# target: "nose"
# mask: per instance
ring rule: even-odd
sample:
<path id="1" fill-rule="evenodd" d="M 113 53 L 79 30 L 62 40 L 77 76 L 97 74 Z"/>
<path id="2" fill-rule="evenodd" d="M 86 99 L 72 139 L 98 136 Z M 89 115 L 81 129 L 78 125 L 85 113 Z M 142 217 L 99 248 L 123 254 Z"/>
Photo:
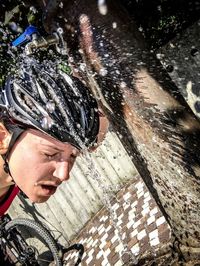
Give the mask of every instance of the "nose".
<path id="1" fill-rule="evenodd" d="M 70 168 L 69 163 L 70 162 L 64 161 L 62 162 L 57 162 L 55 168 L 55 172 L 54 170 L 53 176 L 58 177 L 56 178 L 60 179 L 61 182 L 66 181 L 69 179 Z"/>

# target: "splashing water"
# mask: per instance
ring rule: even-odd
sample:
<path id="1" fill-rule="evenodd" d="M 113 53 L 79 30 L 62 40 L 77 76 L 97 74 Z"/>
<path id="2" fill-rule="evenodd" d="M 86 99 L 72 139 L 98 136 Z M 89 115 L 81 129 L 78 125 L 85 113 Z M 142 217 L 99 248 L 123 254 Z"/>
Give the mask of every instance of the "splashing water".
<path id="1" fill-rule="evenodd" d="M 83 158 L 88 166 L 88 170 L 93 179 L 98 183 L 98 185 L 103 193 L 104 197 L 103 198 L 103 202 L 104 206 L 108 209 L 112 223 L 115 229 L 116 235 L 117 233 L 119 243 L 123 245 L 123 250 L 119 250 L 120 260 L 124 263 L 123 258 L 128 256 L 130 261 L 133 265 L 137 265 L 137 259 L 131 251 L 129 250 L 128 245 L 125 240 L 125 234 L 122 230 L 122 226 L 118 224 L 118 217 L 116 211 L 112 208 L 110 192 L 109 188 L 105 185 L 98 171 L 95 166 L 95 164 L 91 155 L 87 150 L 86 146 L 81 140 L 73 128 L 73 125 L 70 126 L 71 134 L 79 145 L 83 150 Z M 60 59 L 58 58 L 54 61 L 52 61 L 47 59 L 43 60 L 43 63 L 39 63 L 37 59 L 33 57 L 27 56 L 25 53 L 21 55 L 21 64 L 18 70 L 21 74 L 25 75 L 28 72 L 32 71 L 32 66 L 38 66 L 42 70 L 46 70 L 51 71 L 55 73 L 55 68 L 56 70 Z M 98 1 L 99 9 L 102 13 L 102 7 L 106 8 L 107 13 L 107 7 L 104 1 Z M 53 106 L 46 106 L 50 108 Z M 105 9 L 103 13 L 105 15 Z"/>
<path id="2" fill-rule="evenodd" d="M 107 5 L 106 4 L 106 0 L 98 0 L 98 8 L 101 15 L 106 15 L 108 11 Z"/>
<path id="3" fill-rule="evenodd" d="M 111 200 L 112 196 L 108 193 L 110 192 L 105 185 L 103 180 L 95 166 L 95 163 L 92 157 L 91 153 L 90 153 L 86 150 L 84 150 L 82 155 L 83 161 L 84 159 L 87 166 L 88 164 L 88 170 L 90 174 L 90 175 L 97 183 L 99 187 L 103 193 L 104 197 L 102 198 L 104 206 L 107 208 L 108 212 L 109 210 L 110 218 L 115 229 L 116 235 L 117 233 L 119 243 L 123 245 L 123 250 L 121 251 L 122 250 L 119 251 L 120 259 L 122 262 L 124 264 L 123 258 L 124 260 L 125 256 L 129 258 L 130 265 L 137 265 L 138 260 L 134 254 L 129 250 L 127 242 L 125 240 L 124 234 L 122 231 L 122 227 L 118 223 L 118 217 L 116 212 L 112 207 Z"/>

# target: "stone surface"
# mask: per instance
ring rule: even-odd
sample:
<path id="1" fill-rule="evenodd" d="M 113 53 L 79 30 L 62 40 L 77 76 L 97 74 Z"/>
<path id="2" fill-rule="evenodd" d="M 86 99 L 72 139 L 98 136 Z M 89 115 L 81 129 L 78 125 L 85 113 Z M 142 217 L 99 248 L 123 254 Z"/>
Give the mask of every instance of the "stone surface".
<path id="1" fill-rule="evenodd" d="M 118 265 L 133 265 L 131 261 L 137 260 L 141 260 L 144 255 L 148 253 L 148 257 L 152 257 L 156 256 L 158 250 L 170 243 L 170 229 L 166 221 L 148 190 L 139 176 L 137 181 L 129 184 L 120 191 L 112 202 L 112 210 L 117 214 L 115 223 L 119 225 L 116 228 L 110 217 L 110 211 L 103 207 L 95 216 L 83 229 L 78 237 L 72 243 L 83 243 L 85 250 L 81 265 Z M 74 265 L 77 255 L 73 255 L 77 252 L 70 252 L 65 255 L 65 260 L 67 261 L 67 265 Z M 121 243 L 118 232 L 122 233 L 121 237 L 123 241 Z"/>

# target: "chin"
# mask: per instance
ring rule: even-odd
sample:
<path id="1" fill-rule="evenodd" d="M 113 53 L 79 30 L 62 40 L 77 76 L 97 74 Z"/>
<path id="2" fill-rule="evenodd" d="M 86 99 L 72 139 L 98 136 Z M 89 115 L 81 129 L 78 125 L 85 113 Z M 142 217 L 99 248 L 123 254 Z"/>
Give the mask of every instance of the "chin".
<path id="1" fill-rule="evenodd" d="M 50 197 L 43 197 L 33 196 L 31 197 L 30 195 L 29 200 L 33 203 L 43 203 L 47 201 Z"/>

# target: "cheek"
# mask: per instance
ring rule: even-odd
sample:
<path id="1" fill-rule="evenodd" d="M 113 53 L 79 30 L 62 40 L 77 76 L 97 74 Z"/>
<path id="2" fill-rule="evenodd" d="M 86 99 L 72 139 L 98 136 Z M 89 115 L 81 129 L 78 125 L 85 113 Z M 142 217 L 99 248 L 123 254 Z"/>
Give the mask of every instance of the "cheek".
<path id="1" fill-rule="evenodd" d="M 19 150 L 15 149 L 11 155 L 9 161 L 9 166 L 11 174 L 16 184 L 26 193 L 27 193 L 27 189 L 31 191 L 32 187 L 36 181 L 37 181 L 39 172 L 38 168 L 38 164 L 37 157 L 36 159 L 32 153 L 28 154 L 24 152 L 20 152 L 20 148 Z"/>

